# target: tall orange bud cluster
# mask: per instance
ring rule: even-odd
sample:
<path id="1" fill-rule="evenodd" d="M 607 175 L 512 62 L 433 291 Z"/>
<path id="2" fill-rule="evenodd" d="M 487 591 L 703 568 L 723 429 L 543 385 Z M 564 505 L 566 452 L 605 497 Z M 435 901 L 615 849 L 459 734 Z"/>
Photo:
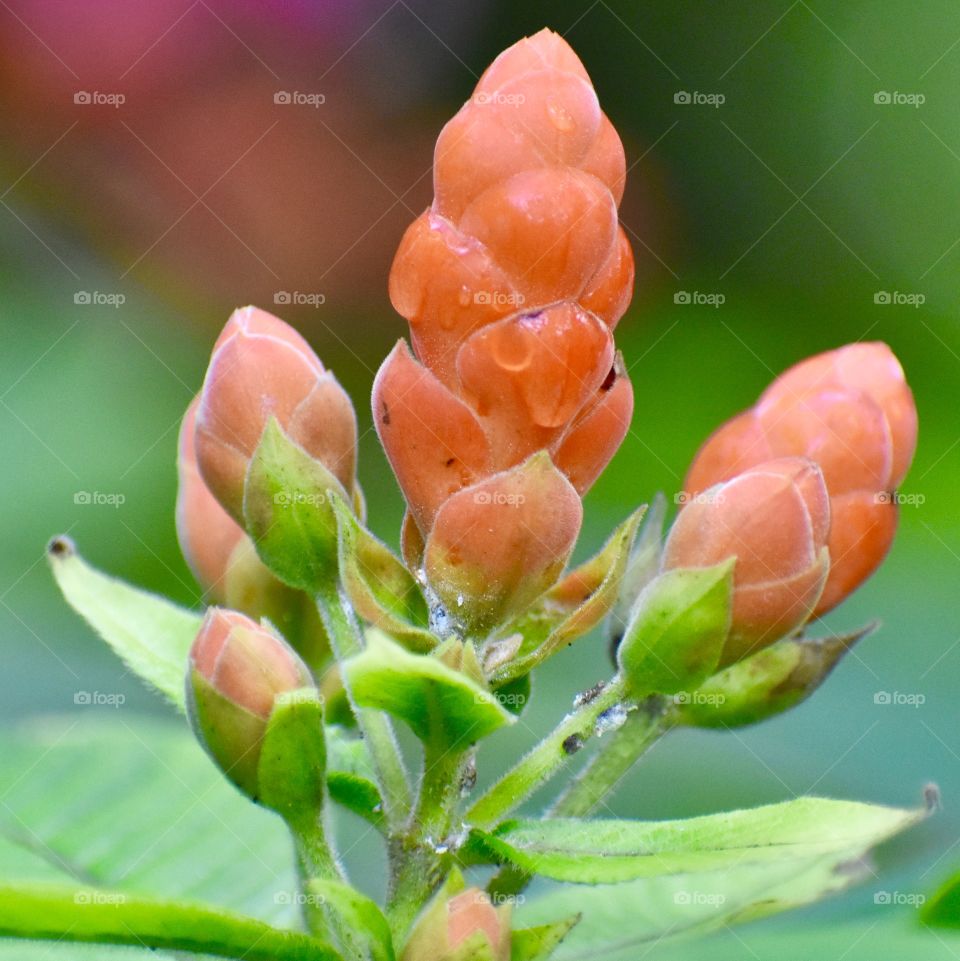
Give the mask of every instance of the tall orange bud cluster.
<path id="1" fill-rule="evenodd" d="M 601 110 L 584 66 L 562 38 L 545 30 L 503 52 L 482 76 L 472 97 L 439 134 L 434 163 L 434 202 L 405 233 L 390 275 L 390 295 L 395 308 L 409 321 L 414 354 L 401 341 L 383 364 L 373 390 L 375 424 L 410 508 L 406 540 L 420 542 L 428 579 L 442 600 L 471 630 L 489 628 L 555 579 L 570 553 L 581 523 L 580 495 L 593 483 L 622 442 L 632 415 L 632 389 L 614 347 L 612 331 L 632 297 L 633 255 L 616 215 L 625 180 L 624 153 L 618 135 Z"/>
<path id="2" fill-rule="evenodd" d="M 883 343 L 856 343 L 806 359 L 778 377 L 762 395 L 755 406 L 727 422 L 710 437 L 695 458 L 684 486 L 692 495 L 773 458 L 798 456 L 810 458 L 820 466 L 830 499 L 829 575 L 814 613 L 823 614 L 837 605 L 874 572 L 888 552 L 896 530 L 898 510 L 894 493 L 911 464 L 917 439 L 917 411 L 901 366 L 889 348 Z"/>

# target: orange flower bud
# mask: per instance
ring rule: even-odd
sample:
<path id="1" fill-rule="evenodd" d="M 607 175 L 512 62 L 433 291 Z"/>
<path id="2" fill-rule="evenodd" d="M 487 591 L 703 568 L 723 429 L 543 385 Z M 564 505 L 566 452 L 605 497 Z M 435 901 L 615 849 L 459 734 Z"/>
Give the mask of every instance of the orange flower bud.
<path id="1" fill-rule="evenodd" d="M 405 532 L 404 544 L 426 541 L 428 558 L 444 557 L 433 569 L 450 569 L 445 544 L 470 554 L 469 538 L 478 541 L 469 562 L 454 578 L 457 598 L 483 586 L 482 571 L 490 571 L 496 607 L 512 607 L 514 573 L 505 574 L 506 557 L 496 557 L 469 505 L 473 493 L 446 509 L 458 492 L 479 492 L 544 450 L 581 495 L 596 479 L 623 439 L 632 413 L 632 390 L 622 365 L 616 363 L 612 331 L 629 304 L 634 276 L 632 250 L 616 218 L 625 178 L 625 160 L 619 137 L 601 110 L 584 67 L 562 37 L 545 30 L 508 48 L 485 72 L 471 98 L 441 132 L 434 157 L 434 204 L 407 229 L 389 276 L 393 306 L 409 321 L 416 359 L 399 347 L 384 362 L 374 388 L 374 420 L 421 537 Z M 530 511 L 499 516 L 501 540 L 524 553 L 530 540 L 548 545 L 530 582 L 538 585 L 568 552 L 567 539 L 579 525 L 579 511 L 571 510 L 566 484 L 557 509 L 564 522 L 555 533 L 542 524 L 537 532 Z M 443 531 L 433 531 L 443 516 Z"/>
<path id="2" fill-rule="evenodd" d="M 182 422 L 178 442 L 178 472 L 179 482 L 176 507 L 176 528 L 182 552 L 195 577 L 208 596 L 221 603 L 226 599 L 226 576 L 231 555 L 245 534 L 241 528 L 219 504 L 200 475 L 194 448 L 194 425 L 199 396 L 189 406 Z"/>
<path id="3" fill-rule="evenodd" d="M 508 961 L 511 955 L 510 920 L 510 905 L 496 909 L 487 894 L 478 888 L 470 888 L 451 896 L 444 890 L 440 891 L 418 920 L 401 954 L 401 961 L 469 961 L 479 957 L 491 961 Z"/>
<path id="4" fill-rule="evenodd" d="M 357 427 L 351 401 L 330 372 L 326 371 L 305 340 L 282 320 L 250 306 L 234 312 L 215 345 L 196 417 L 195 444 L 200 472 L 211 491 L 233 518 L 242 523 L 243 490 L 247 468 L 269 418 L 275 416 L 285 432 L 310 455 L 324 464 L 350 492 L 354 487 Z"/>
<path id="5" fill-rule="evenodd" d="M 664 569 L 708 567 L 735 556 L 732 626 L 721 664 L 729 664 L 801 627 L 812 615 L 823 590 L 830 564 L 826 547 L 830 529 L 830 504 L 822 473 L 815 463 L 805 458 L 790 457 L 767 461 L 693 497 L 681 510 L 666 541 L 662 562 Z"/>
<path id="6" fill-rule="evenodd" d="M 696 456 L 684 487 L 693 494 L 773 457 L 808 456 L 820 464 L 831 499 L 832 522 L 829 542 L 831 573 L 815 613 L 822 614 L 836 606 L 874 572 L 888 552 L 897 526 L 897 505 L 891 493 L 904 478 L 914 454 L 917 434 L 916 408 L 900 364 L 887 346 L 881 343 L 856 343 L 809 358 L 785 372 L 765 391 L 755 407 L 729 421 L 711 436 Z"/>
<path id="7" fill-rule="evenodd" d="M 278 636 L 240 613 L 213 607 L 208 611 L 190 652 L 187 686 L 187 703 L 192 726 L 204 747 L 227 775 L 244 791 L 254 797 L 258 795 L 257 773 L 261 744 L 278 695 L 314 685 L 309 670 L 293 650 Z"/>
<path id="8" fill-rule="evenodd" d="M 577 492 L 542 451 L 519 466 L 489 477 L 455 493 L 444 502 L 437 513 L 425 546 L 425 568 L 429 581 L 453 618 L 475 631 L 484 632 L 527 604 L 557 579 L 571 554 L 582 520 L 582 505 Z"/>

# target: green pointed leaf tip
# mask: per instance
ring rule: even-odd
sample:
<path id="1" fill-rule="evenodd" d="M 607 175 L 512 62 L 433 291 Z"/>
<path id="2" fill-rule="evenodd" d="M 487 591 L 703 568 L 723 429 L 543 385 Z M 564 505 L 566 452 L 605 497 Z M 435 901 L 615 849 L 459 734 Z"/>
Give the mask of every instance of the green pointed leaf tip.
<path id="1" fill-rule="evenodd" d="M 385 631 L 409 649 L 422 653 L 429 652 L 437 642 L 428 629 L 428 608 L 419 585 L 401 561 L 380 541 L 364 527 L 340 498 L 334 498 L 334 507 L 339 529 L 339 562 L 342 582 L 355 610 L 360 617 Z"/>
<path id="2" fill-rule="evenodd" d="M 69 538 L 61 536 L 50 541 L 47 554 L 53 575 L 67 602 L 114 651 L 132 671 L 159 691 L 181 710 L 185 709 L 184 677 L 190 647 L 201 626 L 200 616 L 147 591 L 137 588 L 93 568 L 80 556 Z"/>
<path id="3" fill-rule="evenodd" d="M 638 598 L 618 651 L 618 661 L 629 688 L 636 697 L 655 693 L 673 694 L 696 690 L 716 669 L 730 628 L 734 558 L 712 567 L 671 570 L 661 574 L 646 587 Z"/>
<path id="4" fill-rule="evenodd" d="M 511 933 L 511 961 L 546 961 L 550 957 L 571 931 L 582 920 L 579 914 L 563 920 L 530 928 L 514 929 Z"/>
<path id="5" fill-rule="evenodd" d="M 435 657 L 410 653 L 376 629 L 367 631 L 367 646 L 363 652 L 344 662 L 343 667 L 354 697 L 361 706 L 384 710 L 407 723 L 419 739 L 447 738 L 451 746 L 463 746 L 482 738 L 515 719 L 498 701 L 495 696 L 459 672 L 450 668 Z"/>
<path id="6" fill-rule="evenodd" d="M 347 496 L 340 483 L 330 471 L 287 437 L 275 419 L 271 416 L 248 468 L 244 496 L 244 515 L 247 529 L 262 560 L 285 583 L 312 593 L 335 582 L 337 575 L 337 524 L 331 492 L 345 500 Z"/>
<path id="7" fill-rule="evenodd" d="M 920 821 L 927 812 L 809 797 L 773 805 L 683 820 L 655 822 L 562 819 L 507 822 L 491 833 L 473 832 L 477 842 L 523 870 L 557 880 L 588 884 L 608 884 L 667 875 L 720 871 L 739 863 L 795 863 L 799 866 L 832 856 L 837 864 L 861 857 L 871 847 Z"/>
<path id="8" fill-rule="evenodd" d="M 644 505 L 619 525 L 599 553 L 563 577 L 557 584 L 542 595 L 529 610 L 498 632 L 498 643 L 502 644 L 504 639 L 519 635 L 521 639 L 517 656 L 494 670 L 493 679 L 498 685 L 520 677 L 594 628 L 610 612 L 616 601 L 627 566 L 636 532 L 647 509 Z"/>
<path id="9" fill-rule="evenodd" d="M 793 707 L 814 693 L 852 646 L 874 631 L 877 625 L 873 624 L 846 635 L 821 638 L 787 638 L 765 648 L 709 678 L 698 690 L 677 695 L 677 721 L 692 726 L 722 728 L 743 726 L 759 722 Z"/>
<path id="10" fill-rule="evenodd" d="M 378 829 L 383 829 L 382 799 L 376 783 L 376 777 L 366 742 L 362 738 L 351 736 L 340 727 L 335 725 L 326 728 L 327 762 L 327 784 L 332 799 L 362 817 Z"/>

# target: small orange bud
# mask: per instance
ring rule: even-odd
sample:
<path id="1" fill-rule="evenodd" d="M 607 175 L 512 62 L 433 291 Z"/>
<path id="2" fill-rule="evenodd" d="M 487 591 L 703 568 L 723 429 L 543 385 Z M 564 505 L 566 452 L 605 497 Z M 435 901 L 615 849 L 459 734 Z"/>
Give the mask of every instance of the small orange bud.
<path id="1" fill-rule="evenodd" d="M 510 905 L 496 909 L 487 894 L 478 888 L 470 888 L 451 896 L 447 890 L 441 890 L 419 918 L 401 954 L 401 961 L 470 961 L 481 958 L 485 961 L 508 961 L 511 956 L 510 917 Z"/>
<path id="2" fill-rule="evenodd" d="M 351 400 L 298 333 L 278 318 L 250 306 L 234 312 L 217 341 L 206 376 L 196 417 L 195 445 L 200 472 L 212 492 L 232 517 L 242 523 L 244 481 L 248 465 L 270 417 L 275 416 L 287 435 L 334 474 L 349 492 L 354 487 L 357 427 Z"/>
<path id="3" fill-rule="evenodd" d="M 781 458 L 760 464 L 693 497 L 680 511 L 667 540 L 662 561 L 664 569 L 709 567 L 735 556 L 732 628 L 723 654 L 722 665 L 731 663 L 801 627 L 813 614 L 830 568 L 826 546 L 830 528 L 830 504 L 822 474 L 815 463 L 805 458 Z"/>
<path id="4" fill-rule="evenodd" d="M 451 898 L 447 905 L 447 933 L 449 946 L 455 950 L 477 934 L 483 935 L 489 944 L 494 961 L 510 958 L 510 931 L 486 894 L 477 888 L 470 888 Z"/>
<path id="5" fill-rule="evenodd" d="M 582 519 L 582 507 L 579 495 L 543 452 L 518 466 L 489 477 L 452 495 L 439 509 L 425 545 L 425 568 L 429 581 L 452 617 L 476 632 L 487 630 L 530 602 L 558 578 L 574 546 Z"/>
<path id="6" fill-rule="evenodd" d="M 685 486 L 692 495 L 773 457 L 808 456 L 820 464 L 832 503 L 832 523 L 829 543 L 831 571 L 816 612 L 819 616 L 836 606 L 874 572 L 888 552 L 897 526 L 897 504 L 891 494 L 907 473 L 916 446 L 917 430 L 916 408 L 900 364 L 887 345 L 880 343 L 856 343 L 809 358 L 780 375 L 765 391 L 754 408 L 735 417 L 712 435 L 694 458 Z"/>
<path id="7" fill-rule="evenodd" d="M 208 611 L 190 652 L 187 686 L 188 709 L 193 728 L 204 747 L 227 775 L 244 791 L 254 797 L 258 796 L 257 771 L 262 740 L 277 696 L 314 685 L 310 672 L 290 646 L 269 630 L 237 612 L 211 607 Z"/>

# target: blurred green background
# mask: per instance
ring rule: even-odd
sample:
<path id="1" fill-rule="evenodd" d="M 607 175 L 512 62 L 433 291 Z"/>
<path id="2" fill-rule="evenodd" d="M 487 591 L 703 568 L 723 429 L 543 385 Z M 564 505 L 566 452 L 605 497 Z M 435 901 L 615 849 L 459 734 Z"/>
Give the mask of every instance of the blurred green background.
<path id="1" fill-rule="evenodd" d="M 48 536 L 67 531 L 93 563 L 183 602 L 196 603 L 198 592 L 178 552 L 173 523 L 176 431 L 218 329 L 234 306 L 253 301 L 297 324 L 356 399 L 363 432 L 361 470 L 373 528 L 395 544 L 402 503 L 371 428 L 366 399 L 378 362 L 404 329 L 385 296 L 389 263 L 404 226 L 429 201 L 432 140 L 498 50 L 546 24 L 564 34 L 581 56 L 626 147 L 630 172 L 623 212 L 639 265 L 635 303 L 617 331 L 637 392 L 633 431 L 587 501 L 584 555 L 637 504 L 661 490 L 671 497 L 701 439 L 724 418 L 748 405 L 775 374 L 807 354 L 858 339 L 885 339 L 902 358 L 922 417 L 919 450 L 904 491 L 921 503 L 903 508 L 899 539 L 885 568 L 823 626 L 843 630 L 880 616 L 884 627 L 846 659 L 815 698 L 781 719 L 736 734 L 682 733 L 658 746 L 610 805 L 618 815 L 677 817 L 812 793 L 908 805 L 934 780 L 944 793 L 943 812 L 881 853 L 877 878 L 841 900 L 712 938 L 713 958 L 959 957 L 960 940 L 920 932 L 909 907 L 874 903 L 878 892 L 927 893 L 960 865 L 960 735 L 958 729 L 960 538 L 960 284 L 960 7 L 944 2 L 624 2 L 332 3 L 92 3 L 79 12 L 25 0 L 0 11 L 5 139 L 0 150 L 0 429 L 3 439 L 3 550 L 0 556 L 0 716 L 4 725 L 30 714 L 95 710 L 75 703 L 79 691 L 124 693 L 126 712 L 164 711 L 59 601 L 42 557 Z M 543 671 L 523 733 L 529 743 L 563 712 L 574 692 L 606 674 L 604 644 L 586 639 Z M 276 105 L 277 89 L 323 93 L 319 108 Z M 653 946 L 643 958 L 700 958 L 705 945 Z M 322 295 L 320 306 L 273 306 L 279 292 Z M 124 104 L 74 103 L 76 92 L 124 93 Z M 875 703 L 879 692 L 923 695 L 920 706 Z M 723 295 L 719 307 L 679 303 L 681 292 Z M 484 779 L 509 760 L 495 741 L 485 756 Z M 112 495 L 123 504 L 82 503 L 84 493 Z"/>

